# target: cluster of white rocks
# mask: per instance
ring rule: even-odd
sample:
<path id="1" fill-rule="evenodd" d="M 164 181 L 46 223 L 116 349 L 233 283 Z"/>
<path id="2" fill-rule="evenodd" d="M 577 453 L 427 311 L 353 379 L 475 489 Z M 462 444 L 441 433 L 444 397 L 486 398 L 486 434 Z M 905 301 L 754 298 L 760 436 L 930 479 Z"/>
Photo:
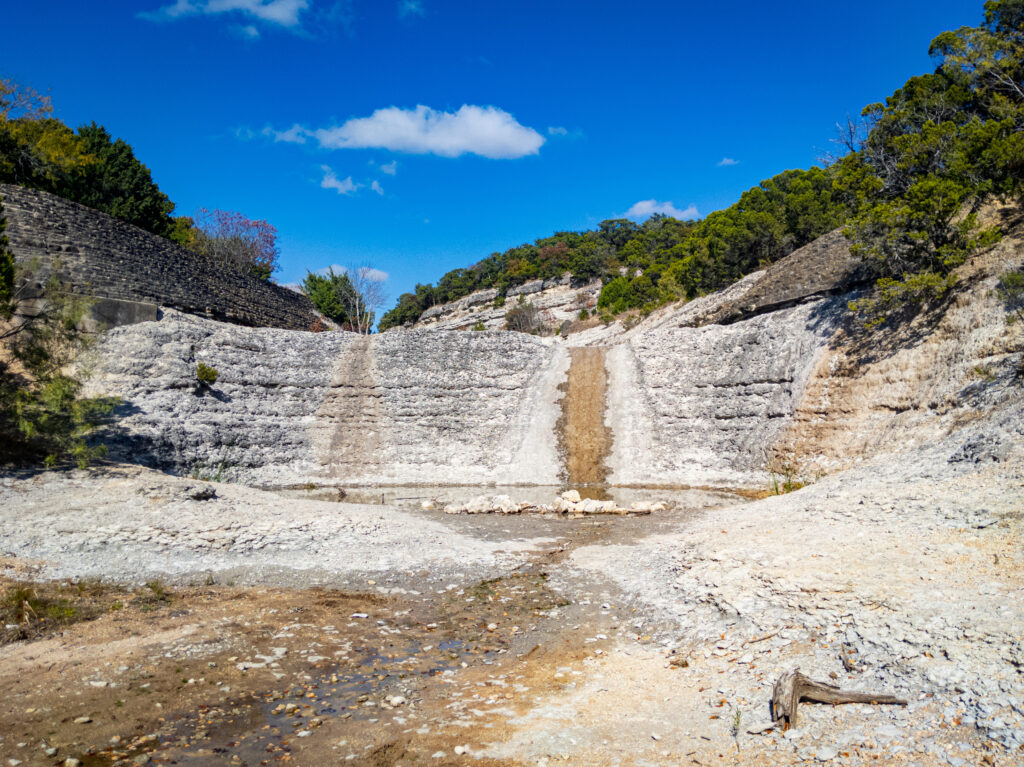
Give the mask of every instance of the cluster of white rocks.
<path id="1" fill-rule="evenodd" d="M 530 502 L 516 502 L 508 495 L 478 496 L 462 504 L 449 504 L 444 507 L 445 514 L 518 514 L 525 513 L 548 514 L 555 513 L 576 516 L 603 514 L 608 515 L 645 515 L 652 512 L 665 511 L 668 507 L 663 501 L 653 502 L 638 501 L 632 502 L 628 508 L 618 506 L 614 500 L 583 499 L 575 489 L 564 492 L 553 504 L 538 504 Z M 436 508 L 432 501 L 425 501 L 421 504 L 424 509 Z"/>

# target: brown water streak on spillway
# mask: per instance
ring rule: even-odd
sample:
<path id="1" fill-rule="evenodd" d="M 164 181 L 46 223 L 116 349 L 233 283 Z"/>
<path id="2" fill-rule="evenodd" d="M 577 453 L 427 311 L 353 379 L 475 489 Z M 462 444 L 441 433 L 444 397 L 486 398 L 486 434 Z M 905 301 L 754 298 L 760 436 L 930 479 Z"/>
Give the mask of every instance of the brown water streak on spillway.
<path id="1" fill-rule="evenodd" d="M 353 342 L 338 366 L 338 373 L 317 416 L 332 424 L 325 460 L 334 476 L 352 476 L 379 462 L 378 452 L 381 444 L 381 415 L 379 411 L 379 393 L 375 390 L 373 345 L 370 337 L 362 337 Z"/>
<path id="2" fill-rule="evenodd" d="M 566 393 L 562 400 L 561 435 L 569 486 L 590 485 L 604 485 L 608 472 L 605 461 L 610 452 L 612 441 L 611 431 L 604 423 L 607 385 L 605 363 L 605 349 L 598 347 L 570 348 L 570 365 L 565 389 Z"/>

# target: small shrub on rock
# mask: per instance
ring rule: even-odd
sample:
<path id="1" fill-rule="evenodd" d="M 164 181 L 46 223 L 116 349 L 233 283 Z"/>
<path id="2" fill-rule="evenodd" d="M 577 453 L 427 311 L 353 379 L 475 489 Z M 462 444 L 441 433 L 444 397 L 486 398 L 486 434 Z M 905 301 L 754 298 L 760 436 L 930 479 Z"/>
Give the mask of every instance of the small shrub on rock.
<path id="1" fill-rule="evenodd" d="M 219 373 L 215 368 L 200 362 L 196 368 L 196 380 L 202 385 L 211 386 L 217 381 Z"/>
<path id="2" fill-rule="evenodd" d="M 540 328 L 540 314 L 536 307 L 530 302 L 524 302 L 516 305 L 506 313 L 506 329 L 526 333 L 536 333 Z"/>

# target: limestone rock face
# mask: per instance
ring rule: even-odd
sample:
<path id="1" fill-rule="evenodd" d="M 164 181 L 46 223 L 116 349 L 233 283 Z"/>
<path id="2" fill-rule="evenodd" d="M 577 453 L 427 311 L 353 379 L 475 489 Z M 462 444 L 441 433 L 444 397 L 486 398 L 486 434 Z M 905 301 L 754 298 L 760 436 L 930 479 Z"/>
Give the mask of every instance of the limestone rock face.
<path id="1" fill-rule="evenodd" d="M 500 306 L 493 305 L 498 295 L 496 290 L 477 291 L 456 301 L 431 307 L 422 314 L 414 327 L 438 330 L 469 330 L 481 322 L 487 330 L 499 330 L 505 328 L 507 312 L 521 300 L 530 303 L 539 310 L 541 320 L 548 329 L 557 330 L 563 322 L 576 320 L 582 308 L 590 310 L 595 307 L 601 288 L 600 280 L 584 284 L 574 284 L 568 274 L 562 277 L 546 280 L 537 280 L 509 289 L 505 302 Z"/>
<path id="2" fill-rule="evenodd" d="M 749 484 L 761 481 L 768 453 L 797 408 L 813 365 L 827 346 L 845 309 L 842 300 L 831 299 L 818 301 L 756 317 L 730 325 L 709 325 L 701 327 L 662 326 L 635 335 L 607 353 L 610 400 L 606 418 L 614 433 L 610 481 L 616 484 L 646 483 L 667 484 Z"/>
<path id="3" fill-rule="evenodd" d="M 768 267 L 751 286 L 739 296 L 725 300 L 705 321 L 720 324 L 725 324 L 822 296 L 848 292 L 870 281 L 871 275 L 859 258 L 851 254 L 848 241 L 839 229 L 826 234 Z"/>
<path id="4" fill-rule="evenodd" d="M 247 329 L 167 311 L 165 319 L 111 330 L 94 353 L 89 392 L 116 395 L 123 400 L 116 429 L 105 438 L 114 457 L 187 473 L 227 478 L 255 485 L 283 485 L 313 481 L 339 484 L 424 482 L 462 484 L 493 482 L 547 484 L 558 482 L 559 462 L 551 435 L 557 416 L 557 386 L 564 373 L 566 353 L 549 341 L 514 333 L 487 334 L 408 332 L 367 337 L 345 332 L 312 333 L 266 329 Z M 212 387 L 198 387 L 194 372 L 198 361 L 214 367 L 220 375 Z"/>
<path id="5" fill-rule="evenodd" d="M 341 332 L 315 333 L 240 327 L 167 311 L 163 319 L 112 330 L 96 349 L 91 393 L 113 393 L 125 400 L 115 430 L 107 439 L 116 458 L 260 485 L 331 484 L 555 485 L 567 476 L 562 448 L 570 454 L 568 418 L 559 419 L 572 346 L 604 346 L 605 422 L 613 434 L 606 477 L 613 485 L 715 485 L 768 487 L 769 463 L 784 460 L 808 478 L 869 458 L 962 433 L 964 441 L 955 461 L 998 461 L 1024 431 L 1019 418 L 1024 327 L 1010 324 L 994 290 L 996 277 L 1016 257 L 1022 237 L 1014 236 L 959 269 L 960 284 L 951 299 L 908 324 L 867 332 L 855 323 L 845 305 L 854 294 L 841 294 L 847 261 L 835 261 L 838 288 L 809 278 L 789 293 L 771 269 L 752 274 L 722 292 L 658 312 L 629 330 L 617 325 L 556 339 L 508 332 L 456 332 L 432 329 L 399 330 L 370 337 Z M 198 361 L 216 368 L 220 375 L 213 387 L 199 388 L 194 374 Z M 755 307 L 740 317 L 721 313 L 730 306 Z M 823 259 L 834 245 L 822 248 L 796 258 Z M 537 298 L 568 287 L 558 286 L 530 295 Z"/>

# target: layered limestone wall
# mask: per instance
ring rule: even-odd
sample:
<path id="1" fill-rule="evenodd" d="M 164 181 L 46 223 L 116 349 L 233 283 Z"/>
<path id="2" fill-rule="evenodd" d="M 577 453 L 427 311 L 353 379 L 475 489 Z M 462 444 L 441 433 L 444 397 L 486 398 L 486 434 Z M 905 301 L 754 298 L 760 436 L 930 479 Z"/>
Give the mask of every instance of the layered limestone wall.
<path id="1" fill-rule="evenodd" d="M 557 484 L 561 468 L 554 439 L 559 383 L 566 373 L 567 353 L 551 341 L 513 333 L 461 333 L 410 331 L 367 337 L 345 332 L 312 333 L 238 327 L 168 311 L 164 319 L 111 330 L 94 353 L 89 393 L 116 395 L 123 400 L 116 429 L 105 437 L 113 457 L 188 473 L 227 478 L 255 485 L 328 484 Z M 198 361 L 214 367 L 220 375 L 212 387 L 197 387 L 195 372 Z"/>
<path id="2" fill-rule="evenodd" d="M 793 254 L 791 266 L 799 290 L 784 279 L 785 262 L 749 276 L 723 292 L 657 313 L 630 330 L 613 327 L 558 339 L 491 331 L 398 330 L 367 338 L 344 332 L 310 333 L 238 327 L 170 312 L 164 319 L 112 330 L 98 349 L 91 391 L 123 397 L 122 417 L 109 441 L 116 457 L 260 485 L 319 484 L 559 484 L 570 476 L 565 456 L 608 456 L 591 476 L 619 485 L 699 485 L 767 487 L 770 468 L 788 463 L 806 478 L 964 430 L 963 460 L 997 460 L 1004 447 L 1023 436 L 1021 378 L 1024 374 L 1024 327 L 1010 324 L 993 290 L 997 274 L 1020 261 L 1022 238 L 1018 232 L 962 268 L 954 299 L 896 330 L 858 330 L 847 308 L 850 259 L 828 257 L 837 243 Z M 604 391 L 604 423 L 611 435 L 611 448 L 582 449 L 603 430 L 593 428 L 596 394 L 562 410 L 563 391 Z M 221 378 L 208 390 L 196 388 L 195 367 L 199 360 L 218 369 Z M 603 354 L 606 379 L 603 387 L 591 367 Z M 833 263 L 833 281 L 811 264 Z M 581 429 L 568 416 L 577 410 L 588 415 Z M 570 352 L 579 368 L 569 377 Z"/>
<path id="3" fill-rule="evenodd" d="M 94 308 L 94 319 L 109 326 L 155 318 L 158 307 L 169 307 L 242 325 L 306 329 L 319 317 L 307 297 L 285 288 L 234 271 L 160 237 L 92 209 L 47 193 L 0 183 L 0 194 L 10 247 L 19 263 L 39 263 L 39 281 L 44 281 L 59 261 L 59 277 L 77 293 L 102 299 Z"/>
<path id="4" fill-rule="evenodd" d="M 757 485 L 764 482 L 766 462 L 777 439 L 796 411 L 815 363 L 827 347 L 845 309 L 842 300 L 824 299 L 731 324 L 696 327 L 668 326 L 640 332 L 609 350 L 607 357 L 610 399 L 605 418 L 614 436 L 609 481 L 615 484 Z"/>
<path id="5" fill-rule="evenodd" d="M 999 460 L 1012 444 L 1024 438 L 1024 425 L 1018 416 L 1024 395 L 1024 326 L 1019 322 L 1008 323 L 1008 314 L 995 289 L 999 274 L 1024 262 L 1024 226 L 1018 226 L 1002 242 L 958 270 L 958 287 L 949 303 L 925 312 L 896 329 L 839 333 L 825 354 L 819 355 L 791 423 L 780 436 L 776 449 L 809 475 L 848 466 L 871 455 L 895 453 L 933 444 L 960 430 L 965 436 L 979 429 L 984 438 L 970 436 L 959 459 L 973 461 Z"/>

